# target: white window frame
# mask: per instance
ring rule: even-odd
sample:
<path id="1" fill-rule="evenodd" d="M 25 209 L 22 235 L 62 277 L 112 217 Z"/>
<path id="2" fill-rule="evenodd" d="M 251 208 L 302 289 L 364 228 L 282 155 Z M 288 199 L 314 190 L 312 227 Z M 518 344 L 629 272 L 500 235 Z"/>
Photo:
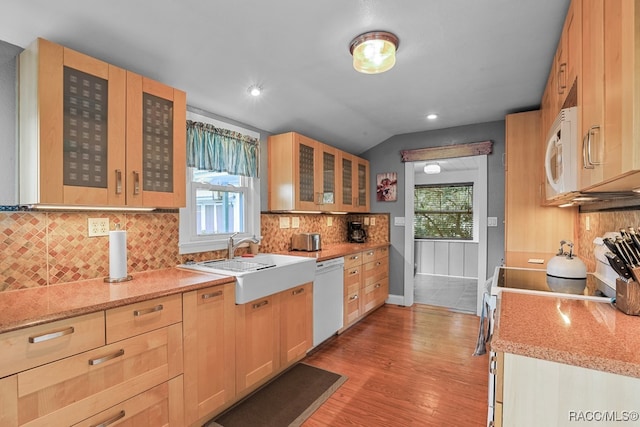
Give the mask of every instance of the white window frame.
<path id="1" fill-rule="evenodd" d="M 179 254 L 186 254 L 227 249 L 227 242 L 232 233 L 224 233 L 209 235 L 198 235 L 196 220 L 196 195 L 198 187 L 226 191 L 232 189 L 237 192 L 243 192 L 246 210 L 246 216 L 245 231 L 237 235 L 236 240 L 244 237 L 261 236 L 260 213 L 260 178 L 242 177 L 247 186 L 237 187 L 212 186 L 207 184 L 199 185 L 193 182 L 193 168 L 186 167 L 186 207 L 180 209 L 179 218 Z M 256 138 L 260 137 L 259 133 L 223 122 L 198 114 L 188 111 L 186 119 L 211 124 L 218 127 L 239 132 Z"/>

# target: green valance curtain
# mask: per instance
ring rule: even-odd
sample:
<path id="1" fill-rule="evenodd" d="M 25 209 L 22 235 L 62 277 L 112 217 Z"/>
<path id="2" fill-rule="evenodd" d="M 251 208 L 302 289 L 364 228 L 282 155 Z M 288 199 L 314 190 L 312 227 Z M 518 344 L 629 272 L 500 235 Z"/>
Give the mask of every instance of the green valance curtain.
<path id="1" fill-rule="evenodd" d="M 205 123 L 187 120 L 187 165 L 202 170 L 218 172 L 226 172 L 233 175 L 239 175 L 251 177 L 258 177 L 259 169 L 259 140 L 255 138 L 233 131 L 216 127 Z"/>

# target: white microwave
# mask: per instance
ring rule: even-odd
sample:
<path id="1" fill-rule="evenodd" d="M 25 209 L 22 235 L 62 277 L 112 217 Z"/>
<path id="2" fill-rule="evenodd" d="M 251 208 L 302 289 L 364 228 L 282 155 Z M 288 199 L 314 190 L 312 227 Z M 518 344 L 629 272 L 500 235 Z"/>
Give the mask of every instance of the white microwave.
<path id="1" fill-rule="evenodd" d="M 577 107 L 561 109 L 549 132 L 547 139 L 544 167 L 546 178 L 546 197 L 547 201 L 566 199 L 568 195 L 578 192 L 578 118 Z"/>

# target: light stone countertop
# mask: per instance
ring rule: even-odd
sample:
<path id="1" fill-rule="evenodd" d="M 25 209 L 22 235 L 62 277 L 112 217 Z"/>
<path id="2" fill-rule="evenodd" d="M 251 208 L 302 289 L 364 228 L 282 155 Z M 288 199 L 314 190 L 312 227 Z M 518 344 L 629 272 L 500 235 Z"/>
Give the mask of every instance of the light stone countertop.
<path id="1" fill-rule="evenodd" d="M 132 281 L 114 284 L 105 283 L 102 278 L 5 292 L 0 293 L 0 333 L 6 332 L 62 319 L 121 306 L 150 299 L 227 283 L 236 281 L 234 277 L 198 272 L 176 268 L 163 269 L 130 274 L 134 277 Z"/>
<path id="2" fill-rule="evenodd" d="M 640 378 L 640 317 L 627 315 L 616 309 L 611 303 L 508 292 L 502 292 L 498 300 L 494 333 L 491 346 L 494 351 L 499 351 L 633 377 Z"/>

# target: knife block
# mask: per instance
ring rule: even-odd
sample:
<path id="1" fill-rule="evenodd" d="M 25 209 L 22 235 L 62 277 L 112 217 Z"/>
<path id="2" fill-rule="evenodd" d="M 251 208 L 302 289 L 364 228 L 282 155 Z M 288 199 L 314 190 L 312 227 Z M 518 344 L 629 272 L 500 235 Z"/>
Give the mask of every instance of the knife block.
<path id="1" fill-rule="evenodd" d="M 621 311 L 628 315 L 640 315 L 640 285 L 638 281 L 632 280 L 628 282 L 618 278 L 616 281 L 616 301 L 615 306 Z"/>

